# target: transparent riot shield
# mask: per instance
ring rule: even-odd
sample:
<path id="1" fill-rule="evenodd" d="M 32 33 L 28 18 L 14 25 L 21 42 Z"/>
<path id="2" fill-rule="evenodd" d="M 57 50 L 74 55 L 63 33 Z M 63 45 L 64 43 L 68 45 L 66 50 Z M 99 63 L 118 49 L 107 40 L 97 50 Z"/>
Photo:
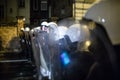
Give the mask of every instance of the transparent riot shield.
<path id="1" fill-rule="evenodd" d="M 56 26 L 54 27 L 50 25 L 49 28 L 49 41 L 50 51 L 52 55 L 51 62 L 52 66 L 51 67 L 51 73 L 54 80 L 79 80 L 83 80 L 86 76 L 89 71 L 91 65 L 93 64 L 94 60 L 92 56 L 93 52 L 92 54 L 89 50 L 89 46 L 91 45 L 91 39 L 90 32 L 87 26 L 85 25 L 81 25 L 79 21 L 73 21 L 72 19 L 72 22 L 66 21 L 68 22 L 63 21 L 64 23 L 60 22 L 56 28 Z M 63 24 L 65 23 L 65 25 Z M 67 25 L 68 23 L 68 27 Z"/>
<path id="2" fill-rule="evenodd" d="M 48 46 L 48 35 L 47 31 L 45 31 L 41 30 L 41 27 L 37 27 L 31 30 L 31 35 L 32 45 L 33 53 L 35 64 L 37 68 L 38 74 L 38 80 L 50 79 L 50 66 L 49 68 L 50 64 L 50 52 Z"/>
<path id="3" fill-rule="evenodd" d="M 104 80 L 102 79 L 116 80 L 117 70 L 118 69 L 117 66 L 116 56 L 113 48 L 105 30 L 102 25 L 101 25 L 90 20 L 88 20 L 76 21 L 72 19 L 72 21 L 67 19 L 67 21 L 64 20 L 59 22 L 57 26 L 49 24 L 49 28 L 48 39 L 48 47 L 49 47 L 47 51 L 49 51 L 50 55 L 50 63 L 51 79 L 54 80 Z"/>
<path id="4" fill-rule="evenodd" d="M 36 48 L 34 48 L 34 49 L 37 55 L 38 54 L 40 55 L 34 58 L 40 58 L 35 60 L 39 60 L 37 65 L 38 65 L 40 76 L 40 80 L 86 80 L 117 80 L 118 76 L 118 69 L 116 57 L 116 53 L 115 53 L 108 36 L 103 26 L 91 20 L 86 20 L 76 21 L 73 19 L 65 19 L 58 22 L 59 23 L 50 22 L 46 25 L 49 27 L 45 28 L 45 31 L 41 30 L 40 30 L 35 34 L 37 35 L 35 39 L 36 43 Z"/>

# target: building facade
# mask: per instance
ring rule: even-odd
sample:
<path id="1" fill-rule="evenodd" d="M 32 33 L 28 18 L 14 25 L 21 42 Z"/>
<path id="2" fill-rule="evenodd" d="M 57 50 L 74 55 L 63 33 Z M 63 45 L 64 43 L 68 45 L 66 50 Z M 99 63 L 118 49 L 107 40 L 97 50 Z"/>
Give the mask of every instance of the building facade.
<path id="1" fill-rule="evenodd" d="M 11 22 L 17 22 L 17 18 L 15 17 L 20 16 L 26 17 L 25 18 L 25 23 L 28 24 L 37 24 L 44 20 L 51 20 L 52 17 L 62 18 L 70 16 L 72 16 L 72 2 L 69 1 L 71 0 L 63 0 L 65 1 L 57 0 L 58 1 L 54 0 L 1 0 L 0 5 L 0 22 L 2 23 L 6 22 L 10 23 Z"/>
<path id="2" fill-rule="evenodd" d="M 41 21 L 45 20 L 50 21 L 54 18 L 58 19 L 56 20 L 62 19 L 68 17 L 73 17 L 77 19 L 81 19 L 82 16 L 84 16 L 84 14 L 89 7 L 90 7 L 92 3 L 96 1 L 97 0 L 61 0 L 63 1 L 59 0 L 1 0 L 0 5 L 0 18 L 1 22 L 17 22 L 17 18 L 15 17 L 19 16 L 23 16 L 25 19 L 25 24 L 34 24 L 32 25 L 36 24 L 39 25 Z"/>
<path id="3" fill-rule="evenodd" d="M 14 22 L 17 22 L 17 16 L 21 16 L 25 17 L 25 23 L 29 24 L 30 22 L 30 0 L 1 0 L 0 5 L 0 19 L 1 21 L 0 22 L 2 23 L 6 22 L 5 23 L 7 22 L 8 23 Z"/>

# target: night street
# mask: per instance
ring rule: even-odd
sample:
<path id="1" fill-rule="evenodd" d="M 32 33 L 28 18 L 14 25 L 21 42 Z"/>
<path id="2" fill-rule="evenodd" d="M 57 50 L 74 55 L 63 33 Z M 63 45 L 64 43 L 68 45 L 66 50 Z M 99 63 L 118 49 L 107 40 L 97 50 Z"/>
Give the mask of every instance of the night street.
<path id="1" fill-rule="evenodd" d="M 0 0 L 0 80 L 120 80 L 120 22 L 120 0 Z"/>
<path id="2" fill-rule="evenodd" d="M 8 53 L 0 54 L 0 80 L 36 80 L 36 69 L 34 65 L 28 60 L 26 59 L 21 58 L 23 57 L 19 57 L 21 56 L 19 55 L 23 53 L 15 53 L 16 52 L 12 53 L 13 52 L 9 53 L 11 52 Z"/>

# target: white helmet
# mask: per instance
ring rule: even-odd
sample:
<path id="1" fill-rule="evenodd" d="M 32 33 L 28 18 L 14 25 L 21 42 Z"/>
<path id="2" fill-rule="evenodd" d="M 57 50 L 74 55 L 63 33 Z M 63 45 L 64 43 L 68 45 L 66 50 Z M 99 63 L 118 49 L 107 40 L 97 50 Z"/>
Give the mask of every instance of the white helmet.
<path id="1" fill-rule="evenodd" d="M 106 29 L 108 34 L 110 38 L 112 43 L 115 44 L 120 44 L 120 34 L 119 36 L 120 32 L 120 14 L 119 16 L 120 12 L 120 0 L 102 0 L 102 1 L 96 4 L 89 9 L 85 15 L 85 18 L 94 20 L 95 21 L 104 25 L 105 29 Z"/>
<path id="2" fill-rule="evenodd" d="M 58 29 L 58 35 L 59 33 L 58 39 L 64 38 L 65 35 L 67 30 L 68 30 L 68 28 L 64 26 L 59 26 Z"/>
<path id="3" fill-rule="evenodd" d="M 30 31 L 30 29 L 31 28 L 27 27 L 23 30 L 26 31 Z"/>
<path id="4" fill-rule="evenodd" d="M 74 24 L 70 26 L 66 33 L 66 35 L 68 35 L 72 43 L 73 42 L 79 41 L 80 37 L 80 32 L 81 34 L 80 29 L 80 24 Z"/>
<path id="5" fill-rule="evenodd" d="M 48 22 L 44 21 L 41 23 L 41 26 L 48 26 Z"/>

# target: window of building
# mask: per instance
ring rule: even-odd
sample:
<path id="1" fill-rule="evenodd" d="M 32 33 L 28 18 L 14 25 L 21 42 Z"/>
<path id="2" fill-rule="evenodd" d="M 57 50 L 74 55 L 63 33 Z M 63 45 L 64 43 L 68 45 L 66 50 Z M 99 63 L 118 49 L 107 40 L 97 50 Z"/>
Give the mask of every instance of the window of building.
<path id="1" fill-rule="evenodd" d="M 25 0 L 18 0 L 18 7 L 21 8 L 25 8 Z"/>
<path id="2" fill-rule="evenodd" d="M 46 11 L 47 9 L 47 1 L 41 1 L 41 11 Z"/>
<path id="3" fill-rule="evenodd" d="M 2 5 L 0 5 L 0 20 L 4 18 L 4 6 Z"/>
<path id="4" fill-rule="evenodd" d="M 33 10 L 36 11 L 38 10 L 38 4 L 39 4 L 38 0 L 33 0 Z"/>

